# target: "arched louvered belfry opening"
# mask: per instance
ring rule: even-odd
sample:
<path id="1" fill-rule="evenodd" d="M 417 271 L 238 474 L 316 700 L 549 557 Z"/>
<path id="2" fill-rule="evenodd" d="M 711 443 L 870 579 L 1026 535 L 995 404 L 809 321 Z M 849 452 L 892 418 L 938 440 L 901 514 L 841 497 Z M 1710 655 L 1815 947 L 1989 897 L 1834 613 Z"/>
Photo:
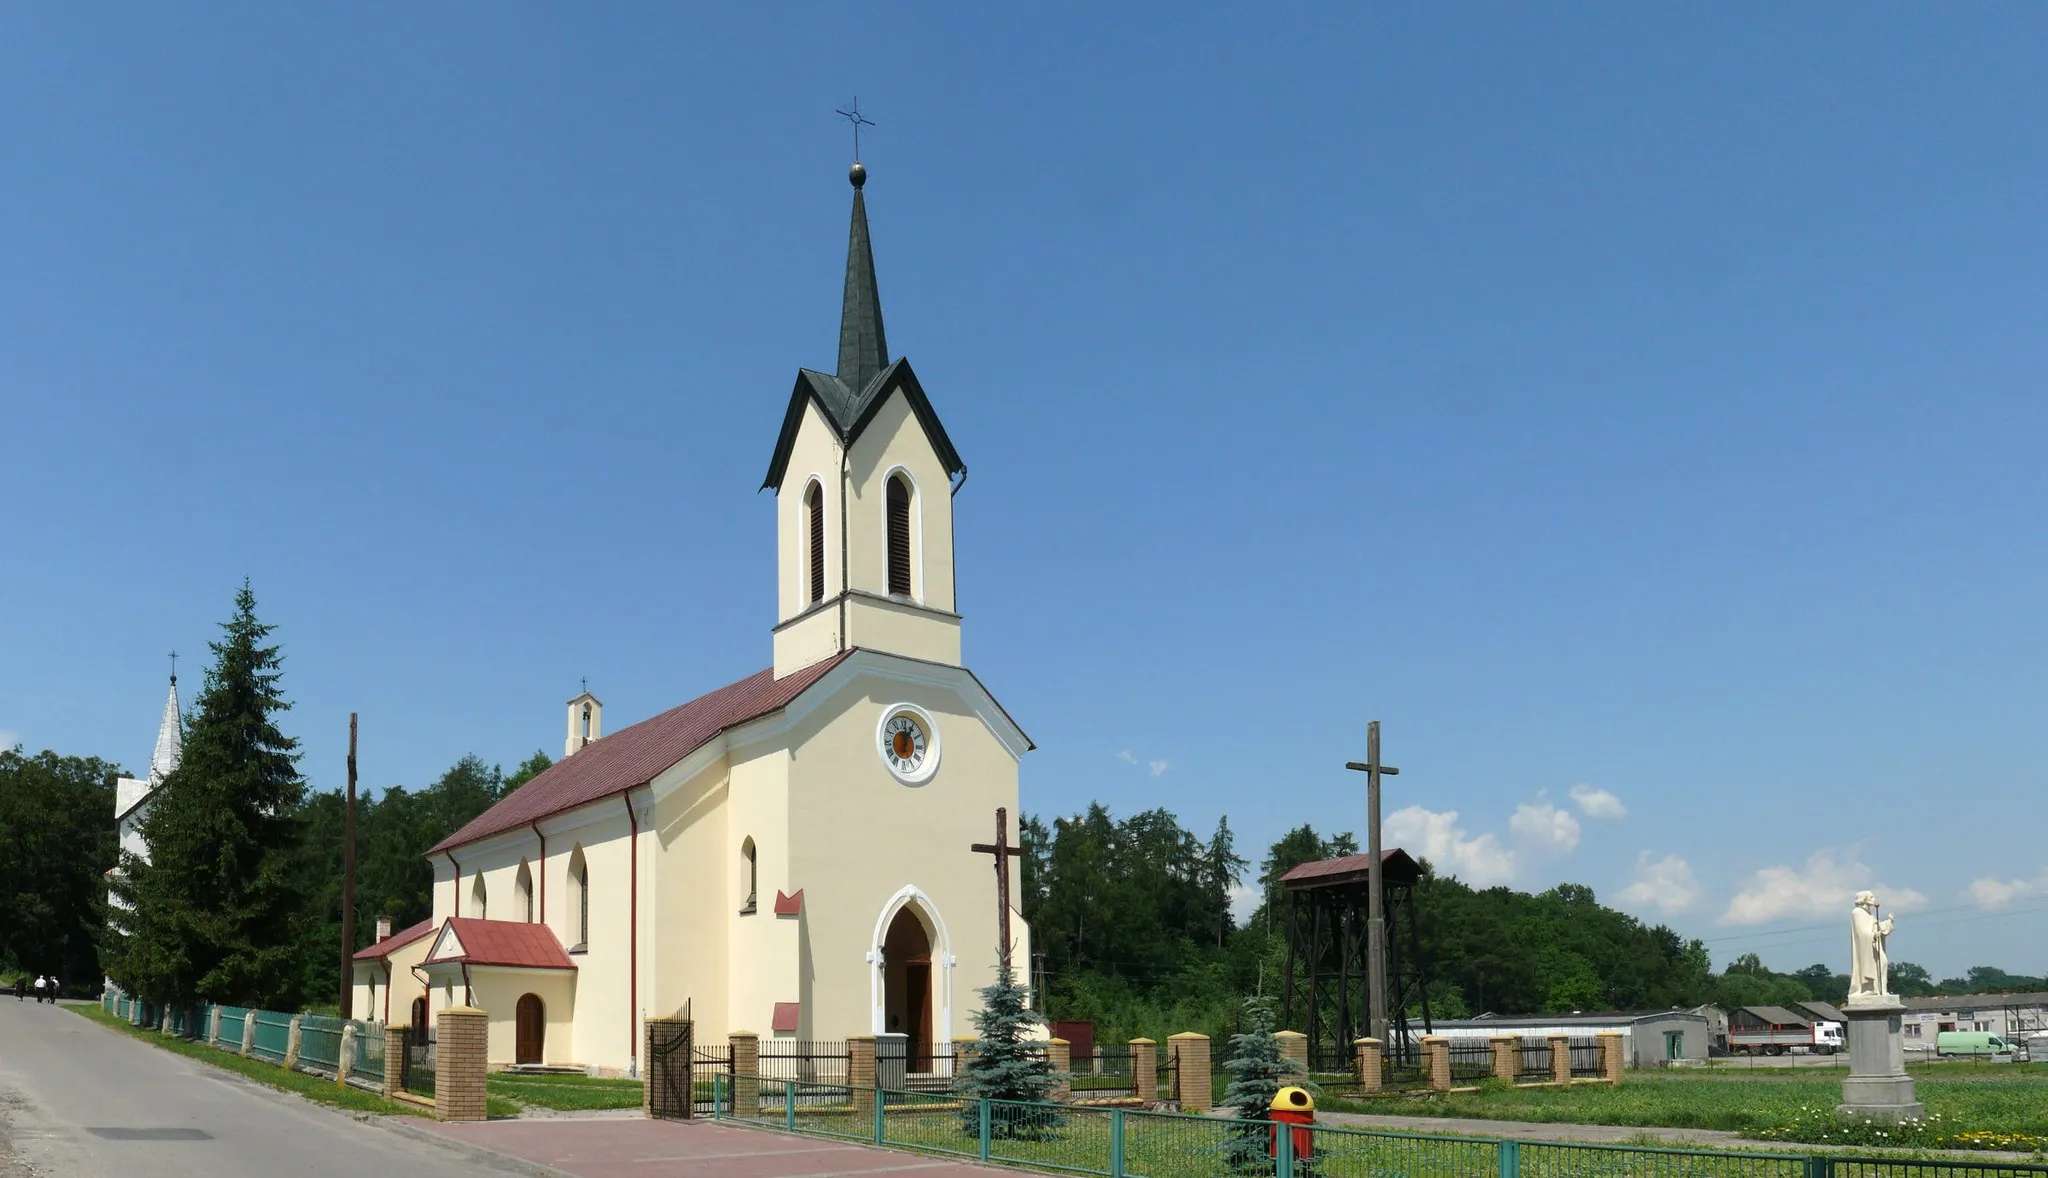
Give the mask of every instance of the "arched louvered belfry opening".
<path id="1" fill-rule="evenodd" d="M 899 472 L 888 477 L 886 489 L 887 569 L 887 591 L 890 596 L 913 597 L 912 514 L 914 496 L 908 478 Z"/>
<path id="2" fill-rule="evenodd" d="M 807 526 L 807 604 L 816 604 L 824 600 L 826 583 L 825 566 L 825 517 L 822 486 L 817 480 L 812 480 L 807 487 L 804 498 Z"/>

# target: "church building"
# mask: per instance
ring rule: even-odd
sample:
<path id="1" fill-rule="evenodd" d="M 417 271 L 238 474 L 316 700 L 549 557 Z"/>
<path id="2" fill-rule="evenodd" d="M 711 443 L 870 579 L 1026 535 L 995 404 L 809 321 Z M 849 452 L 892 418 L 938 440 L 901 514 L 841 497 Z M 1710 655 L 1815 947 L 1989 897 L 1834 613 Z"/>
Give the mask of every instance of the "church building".
<path id="1" fill-rule="evenodd" d="M 116 822 L 120 851 L 148 861 L 149 852 L 141 830 L 141 824 L 151 795 L 178 766 L 182 752 L 182 724 L 175 673 L 173 670 L 147 775 L 144 779 L 123 777 L 116 780 Z M 110 898 L 116 905 L 124 903 L 117 894 Z"/>
<path id="2" fill-rule="evenodd" d="M 434 848 L 433 917 L 357 954 L 354 1015 L 429 1028 L 438 1010 L 465 1003 L 488 1011 L 491 1065 L 547 1063 L 637 1074 L 645 1017 L 690 1011 L 702 1041 L 742 1031 L 804 1040 L 899 1032 L 915 1058 L 974 1029 L 969 1020 L 998 966 L 997 882 L 993 857 L 969 849 L 992 838 L 997 808 L 1018 814 L 1018 762 L 1034 746 L 964 662 L 955 588 L 953 505 L 967 471 L 910 363 L 887 350 L 863 193 L 866 171 L 856 162 L 836 373 L 798 371 L 762 484 L 775 492 L 777 598 L 769 667 L 606 735 L 601 701 L 587 692 L 568 702 L 566 757 Z M 1013 963 L 1029 961 L 1028 933 L 1013 912 Z"/>

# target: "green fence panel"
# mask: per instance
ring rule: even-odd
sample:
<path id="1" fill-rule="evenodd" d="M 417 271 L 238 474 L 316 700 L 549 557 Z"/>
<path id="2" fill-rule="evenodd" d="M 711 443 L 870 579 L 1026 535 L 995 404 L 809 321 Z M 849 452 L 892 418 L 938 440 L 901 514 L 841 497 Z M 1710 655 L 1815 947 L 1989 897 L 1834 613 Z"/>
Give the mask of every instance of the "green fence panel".
<path id="1" fill-rule="evenodd" d="M 793 1110 L 784 1112 L 785 1122 L 793 1122 L 796 1133 L 858 1141 L 872 1141 L 872 1120 L 860 1117 L 852 1088 L 845 1086 L 791 1081 L 783 1085 L 785 1099 L 792 1102 Z"/>
<path id="2" fill-rule="evenodd" d="M 342 1034 L 348 1020 L 326 1016 L 302 1015 L 300 1019 L 300 1042 L 298 1060 L 301 1067 L 308 1067 L 331 1072 L 339 1072 Z"/>
<path id="3" fill-rule="evenodd" d="M 386 1041 L 385 1029 L 378 1024 L 356 1020 L 351 1023 L 355 1028 L 354 1054 L 350 1064 L 349 1084 L 373 1091 L 381 1091 L 383 1081 Z"/>
<path id="4" fill-rule="evenodd" d="M 1067 1173 L 1109 1174 L 1111 1123 L 1108 1109 L 990 1100 L 989 1105 L 989 1160 Z"/>
<path id="5" fill-rule="evenodd" d="M 239 1052 L 243 1038 L 245 1021 L 249 1013 L 249 1009 L 236 1006 L 223 1006 L 221 1010 L 220 1028 L 218 1046 L 228 1051 Z"/>
<path id="6" fill-rule="evenodd" d="M 255 1034 L 251 1054 L 280 1064 L 285 1058 L 289 1043 L 290 1015 L 277 1012 L 258 1010 L 250 1013 L 248 1017 L 254 1020 Z"/>
<path id="7" fill-rule="evenodd" d="M 886 1094 L 882 1144 L 979 1158 L 980 1154 L 980 1121 L 979 1102 L 948 1095 L 889 1090 Z"/>

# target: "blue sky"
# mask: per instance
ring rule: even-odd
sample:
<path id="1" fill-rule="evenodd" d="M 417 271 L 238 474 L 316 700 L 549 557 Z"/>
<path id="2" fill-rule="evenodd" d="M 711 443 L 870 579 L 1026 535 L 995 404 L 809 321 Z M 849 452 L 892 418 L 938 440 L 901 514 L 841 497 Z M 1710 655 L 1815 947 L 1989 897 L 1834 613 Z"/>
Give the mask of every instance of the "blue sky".
<path id="1" fill-rule="evenodd" d="M 170 648 L 197 655 L 246 574 L 281 638 L 309 778 L 338 784 L 349 710 L 361 712 L 367 782 L 423 784 L 468 750 L 508 764 L 559 741 L 562 703 L 587 675 L 616 728 L 766 665 L 774 604 L 771 502 L 756 493 L 796 366 L 831 366 L 847 216 L 845 102 L 869 112 L 870 207 L 891 345 L 912 359 L 972 472 L 956 506 L 967 659 L 1040 744 L 1023 769 L 1028 810 L 1167 806 L 1204 833 L 1223 812 L 1253 848 L 1298 822 L 1361 831 L 1364 721 L 1382 718 L 1401 839 L 1476 881 L 1589 883 L 1605 900 L 1784 967 L 1845 959 L 1846 894 L 1867 885 L 1903 907 L 1894 958 L 2041 972 L 2048 850 L 2036 834 L 2048 740 L 2044 433 L 2048 240 L 2039 7 L 1712 6 L 1204 8 L 603 5 L 468 5 L 15 8 L 0 18 L 0 535 L 0 728 L 28 744 L 146 764 Z"/>

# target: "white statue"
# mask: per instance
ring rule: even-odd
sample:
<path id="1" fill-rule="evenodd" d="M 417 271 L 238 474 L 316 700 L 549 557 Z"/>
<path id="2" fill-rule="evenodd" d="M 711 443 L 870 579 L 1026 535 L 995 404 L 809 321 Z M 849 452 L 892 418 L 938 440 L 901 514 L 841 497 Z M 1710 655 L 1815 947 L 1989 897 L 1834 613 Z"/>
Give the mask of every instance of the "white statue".
<path id="1" fill-rule="evenodd" d="M 1852 954 L 1849 991 L 1851 1003 L 1859 999 L 1889 998 L 1887 939 L 1894 927 L 1894 917 L 1878 918 L 1878 903 L 1874 893 L 1866 890 L 1857 893 L 1852 914 Z"/>

